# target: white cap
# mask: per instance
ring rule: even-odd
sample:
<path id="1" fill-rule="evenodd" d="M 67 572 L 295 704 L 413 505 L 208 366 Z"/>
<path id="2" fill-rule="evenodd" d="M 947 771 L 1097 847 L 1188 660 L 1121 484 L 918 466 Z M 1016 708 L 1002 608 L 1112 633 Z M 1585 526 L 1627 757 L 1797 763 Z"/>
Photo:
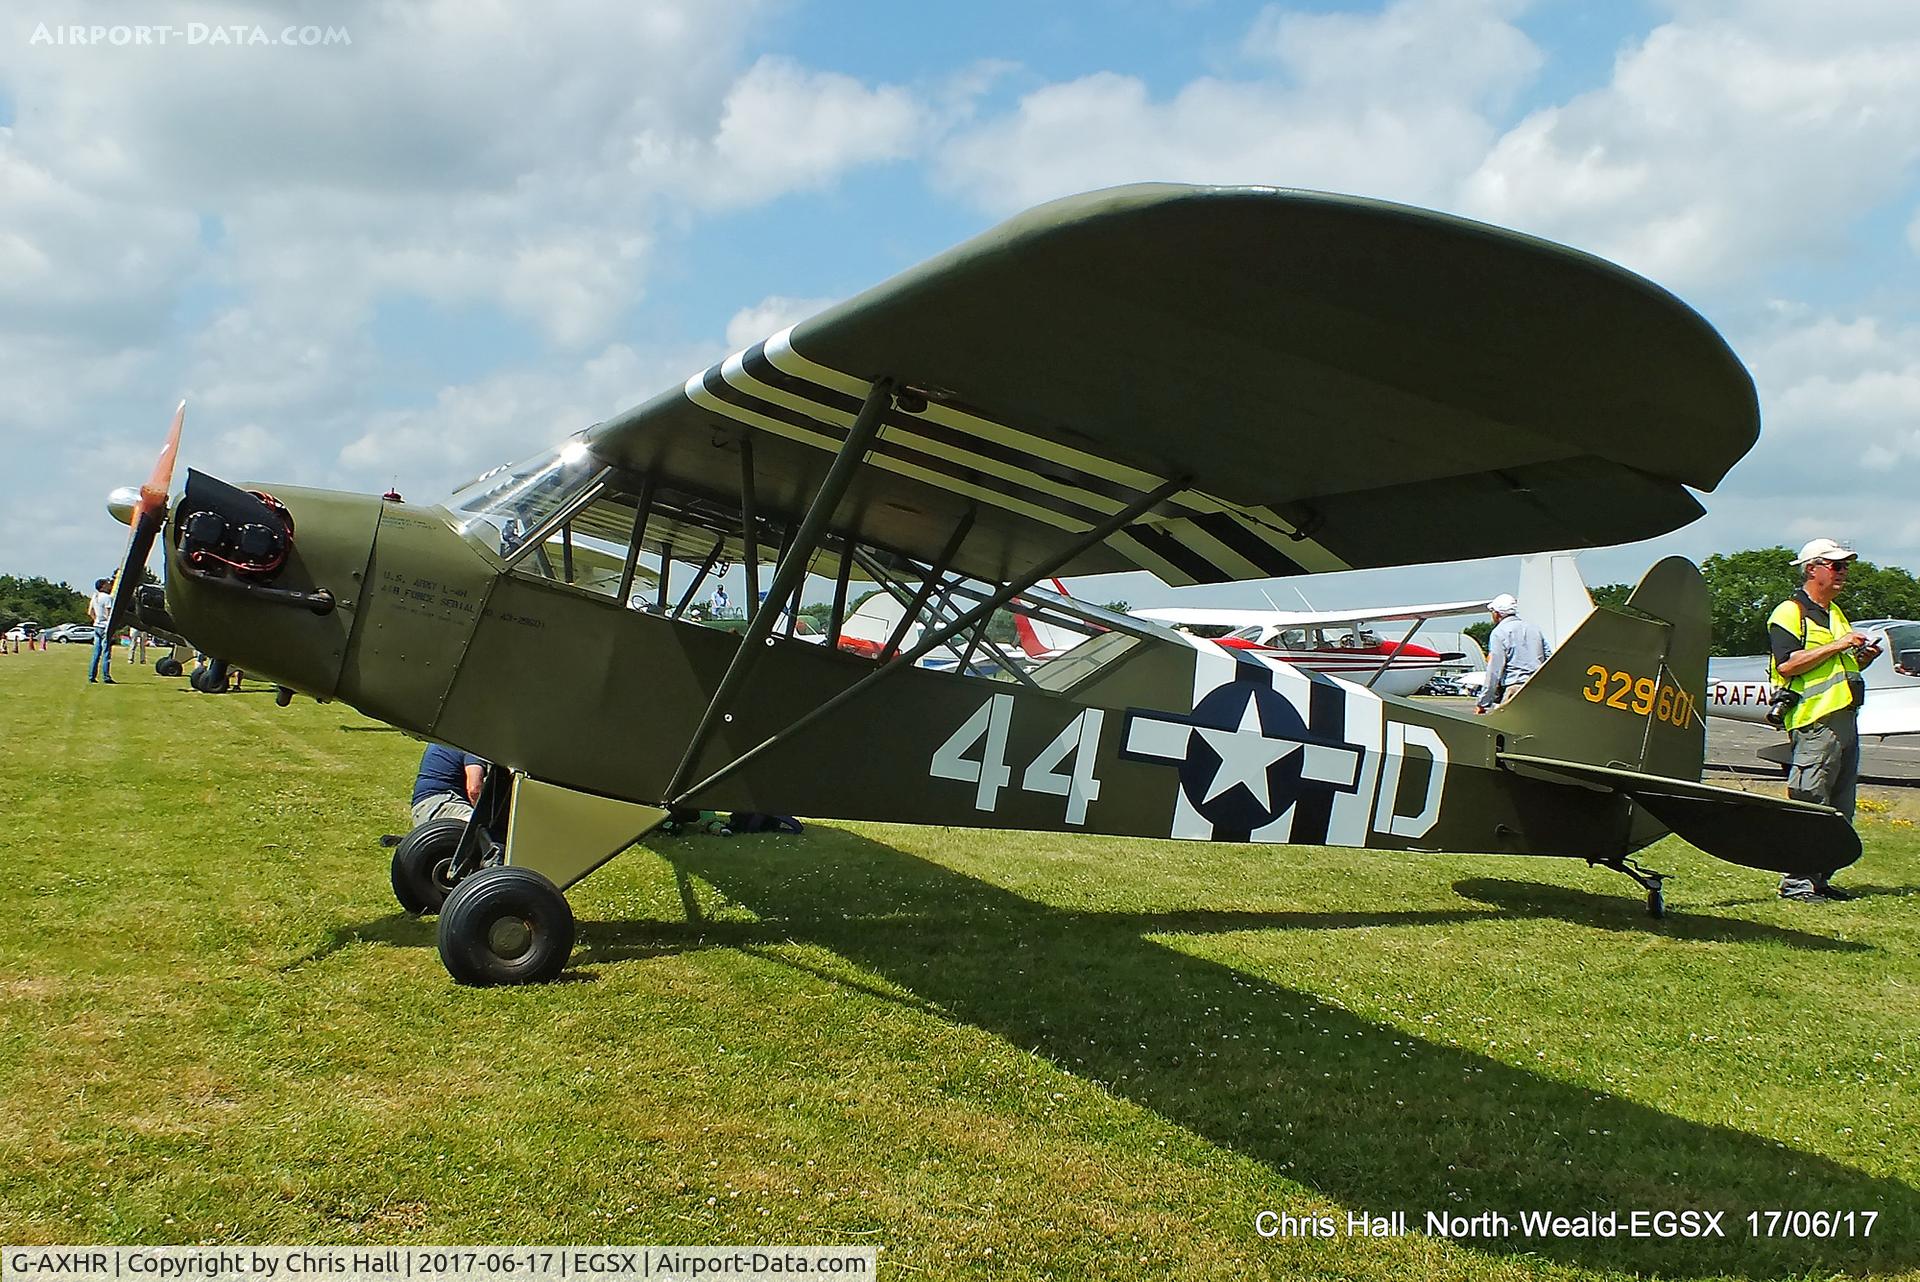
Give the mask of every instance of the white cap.
<path id="1" fill-rule="evenodd" d="M 1806 544 L 1791 564 L 1798 566 L 1803 566 L 1814 560 L 1843 561 L 1857 559 L 1857 553 L 1828 538 L 1818 538 Z"/>
<path id="2" fill-rule="evenodd" d="M 1492 600 L 1489 604 L 1489 609 L 1492 613 L 1503 616 L 1516 615 L 1518 607 L 1516 598 L 1512 595 L 1503 593 Z"/>

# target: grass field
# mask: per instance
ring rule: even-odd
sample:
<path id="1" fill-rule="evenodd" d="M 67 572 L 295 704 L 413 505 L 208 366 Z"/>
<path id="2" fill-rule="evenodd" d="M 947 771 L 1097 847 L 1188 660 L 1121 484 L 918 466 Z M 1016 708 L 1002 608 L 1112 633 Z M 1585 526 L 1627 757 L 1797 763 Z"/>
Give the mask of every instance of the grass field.
<path id="1" fill-rule="evenodd" d="M 86 686 L 82 648 L 0 658 L 0 853 L 15 905 L 0 916 L 0 1242 L 851 1243 L 880 1245 L 884 1276 L 1182 1277 L 1920 1276 L 1920 832 L 1884 805 L 1866 817 L 1856 903 L 1782 904 L 1769 878 L 1663 843 L 1645 861 L 1671 873 L 1668 920 L 1653 923 L 1626 879 L 1561 861 L 1428 857 L 821 824 L 803 836 L 664 840 L 619 859 L 572 891 L 581 938 L 563 982 L 536 989 L 469 991 L 447 980 L 426 923 L 397 911 L 377 835 L 400 829 L 418 745 L 345 709 L 251 693 L 211 698 L 123 663 L 116 688 Z M 1525 1237 L 1520 1212 L 1727 1209 L 1724 1239 Z M 1477 1240 L 1348 1237 L 1347 1214 L 1504 1212 L 1515 1231 Z M 1878 1212 L 1870 1237 L 1751 1237 L 1744 1215 L 1769 1209 Z M 1258 1236 L 1259 1211 L 1336 1218 L 1333 1239 Z"/>

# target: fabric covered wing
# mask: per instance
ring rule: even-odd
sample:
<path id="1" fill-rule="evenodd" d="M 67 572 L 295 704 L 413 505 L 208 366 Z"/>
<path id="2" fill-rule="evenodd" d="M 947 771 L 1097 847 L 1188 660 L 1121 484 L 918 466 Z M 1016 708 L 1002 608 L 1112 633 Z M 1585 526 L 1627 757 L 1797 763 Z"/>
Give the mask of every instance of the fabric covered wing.
<path id="1" fill-rule="evenodd" d="M 872 383 L 885 377 L 904 389 L 835 524 L 866 541 L 929 560 L 969 509 L 975 520 L 954 568 L 999 581 L 1036 562 L 1172 476 L 1187 487 L 1147 516 L 1059 569 L 1071 575 L 1142 569 L 1178 585 L 1627 542 L 1675 529 L 1702 511 L 1688 488 L 1711 489 L 1757 438 L 1754 386 L 1738 359 L 1700 315 L 1650 282 L 1586 254 L 1465 220 L 1375 201 L 1299 191 L 1142 185 L 1091 193 L 1044 205 L 741 353 L 589 434 L 596 455 L 697 491 L 732 496 L 742 489 L 741 442 L 750 439 L 757 501 L 770 514 L 804 511 Z"/>

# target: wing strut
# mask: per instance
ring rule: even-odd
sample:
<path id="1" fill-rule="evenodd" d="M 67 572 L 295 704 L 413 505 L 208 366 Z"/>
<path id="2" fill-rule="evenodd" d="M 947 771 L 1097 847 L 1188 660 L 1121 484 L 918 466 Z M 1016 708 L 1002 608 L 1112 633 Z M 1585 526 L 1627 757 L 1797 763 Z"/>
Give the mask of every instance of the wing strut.
<path id="1" fill-rule="evenodd" d="M 632 530 L 628 542 L 628 549 L 615 597 L 622 609 L 627 608 L 647 525 L 649 521 L 657 484 L 656 475 L 650 472 L 646 476 L 636 505 Z"/>
<path id="2" fill-rule="evenodd" d="M 750 625 L 759 612 L 759 549 L 752 439 L 751 434 L 744 434 L 740 440 L 742 473 L 741 482 L 741 497 L 743 532 L 743 565 L 746 581 L 746 599 L 743 604 L 745 616 Z"/>
<path id="3" fill-rule="evenodd" d="M 714 546 L 700 566 L 696 575 L 677 603 L 671 617 L 678 619 L 684 615 L 697 592 L 704 583 L 720 558 L 726 536 L 724 532 L 716 536 Z"/>
<path id="4" fill-rule="evenodd" d="M 966 656 L 955 655 L 960 659 L 959 671 L 964 674 L 970 671 L 970 656 L 974 641 L 983 641 L 987 649 L 1008 673 L 1021 683 L 1032 689 L 1039 689 L 1038 685 L 1011 656 L 985 636 L 985 623 L 974 628 Z M 875 581 L 905 608 L 913 595 L 902 583 L 890 575 L 877 559 L 869 555 L 857 553 L 860 564 Z M 953 580 L 942 580 L 940 592 L 923 608 L 929 619 L 936 622 L 948 622 L 959 610 L 952 600 L 957 583 Z M 906 621 L 910 624 L 919 617 L 920 611 L 914 610 L 907 614 Z M 984 594 L 974 593 L 974 599 L 984 599 Z"/>
<path id="5" fill-rule="evenodd" d="M 897 653 L 901 642 L 923 609 L 936 581 L 944 579 L 947 570 L 973 526 L 976 516 L 976 509 L 970 505 L 944 547 L 926 570 L 910 602 L 905 607 L 900 620 L 886 642 L 879 656 L 880 662 L 885 663 Z"/>
<path id="6" fill-rule="evenodd" d="M 852 541 L 843 535 L 840 541 L 840 562 L 836 579 L 826 646 L 831 650 L 838 650 L 844 622 L 849 583 L 853 562 Z"/>
<path id="7" fill-rule="evenodd" d="M 1045 562 L 987 596 L 979 605 L 920 641 L 912 650 L 904 652 L 684 791 L 675 790 L 692 759 L 692 748 L 667 791 L 670 806 L 684 805 L 690 797 L 732 775 L 763 753 L 850 702 L 877 682 L 901 670 L 913 667 L 918 660 L 954 637 L 989 618 L 993 612 L 1076 558 L 1191 484 L 1191 477 L 1175 476 L 1084 533 Z M 871 395 L 854 427 L 856 434 L 875 402 Z M 718 691 L 700 730 L 708 731 L 707 723 L 721 699 Z M 736 667 L 742 655 L 759 643 L 744 643 L 736 657 Z M 722 682 L 722 691 L 735 673 L 731 667 Z M 696 731 L 697 747 L 704 746 L 706 735 Z M 810 509 L 807 520 L 811 523 L 815 513 Z M 876 384 L 876 393 L 887 384 Z"/>
<path id="8" fill-rule="evenodd" d="M 796 592 L 812 551 L 849 486 L 892 401 L 893 381 L 884 377 L 873 385 L 813 500 L 777 566 L 767 594 L 767 606 L 774 606 Z M 719 724 L 722 714 L 763 653 L 779 614 L 778 609 L 753 609 L 748 627 L 706 709 L 665 792 L 674 796 Z M 751 477 L 750 465 L 744 475 Z"/>
<path id="9" fill-rule="evenodd" d="M 1366 688 L 1372 689 L 1387 669 L 1401 654 L 1414 635 L 1426 620 L 1423 618 L 1414 620 L 1413 624 L 1389 653 L 1385 660 L 1376 670 L 1366 683 Z"/>

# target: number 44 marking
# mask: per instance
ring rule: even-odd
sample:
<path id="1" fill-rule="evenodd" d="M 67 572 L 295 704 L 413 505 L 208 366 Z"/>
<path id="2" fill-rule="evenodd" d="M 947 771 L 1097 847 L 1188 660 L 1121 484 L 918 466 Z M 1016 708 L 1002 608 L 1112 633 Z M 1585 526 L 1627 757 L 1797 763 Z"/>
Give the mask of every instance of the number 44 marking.
<path id="1" fill-rule="evenodd" d="M 1010 694 L 995 694 L 934 752 L 929 771 L 931 777 L 976 784 L 975 809 L 991 813 L 997 809 L 998 795 L 1012 778 L 1005 758 L 1014 700 Z M 1066 797 L 1066 822 L 1077 826 L 1085 823 L 1088 804 L 1099 797 L 1100 787 L 1094 771 L 1104 710 L 1086 709 L 1063 729 L 1029 764 L 1020 779 L 1023 791 Z M 978 747 L 981 753 L 977 759 L 967 756 Z M 1071 771 L 1061 773 L 1071 757 Z"/>

